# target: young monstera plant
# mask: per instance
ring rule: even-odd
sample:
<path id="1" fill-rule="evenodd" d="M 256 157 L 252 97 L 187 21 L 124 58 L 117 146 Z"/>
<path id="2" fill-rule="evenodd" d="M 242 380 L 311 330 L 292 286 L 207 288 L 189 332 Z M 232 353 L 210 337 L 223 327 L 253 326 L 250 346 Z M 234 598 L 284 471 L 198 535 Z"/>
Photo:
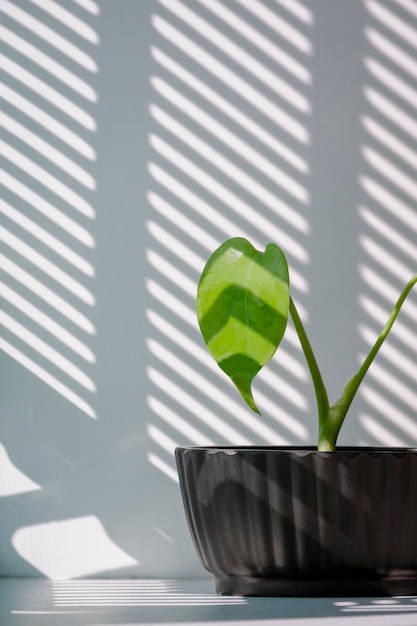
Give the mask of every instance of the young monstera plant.
<path id="1" fill-rule="evenodd" d="M 330 406 L 325 385 L 309 340 L 291 295 L 287 260 L 282 250 L 272 242 L 268 244 L 264 252 L 257 251 L 245 238 L 233 238 L 223 243 L 209 258 L 201 275 L 196 300 L 197 316 L 202 334 L 209 351 L 220 367 L 231 379 L 250 408 L 259 413 L 252 394 L 252 381 L 264 365 L 272 358 L 284 335 L 288 318 L 290 314 L 311 374 L 317 402 L 319 432 L 318 439 L 318 450 L 331 451 L 335 450 L 338 434 L 354 397 L 367 371 L 388 334 L 407 296 L 417 281 L 417 274 L 413 276 L 404 288 L 378 338 L 356 374 L 346 383 L 338 400 Z"/>

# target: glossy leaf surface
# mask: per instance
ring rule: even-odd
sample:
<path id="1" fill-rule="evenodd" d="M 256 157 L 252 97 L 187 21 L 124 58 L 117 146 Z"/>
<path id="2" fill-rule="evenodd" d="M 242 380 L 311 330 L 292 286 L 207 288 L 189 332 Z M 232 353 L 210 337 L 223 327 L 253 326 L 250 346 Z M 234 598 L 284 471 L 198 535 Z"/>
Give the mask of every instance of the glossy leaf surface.
<path id="1" fill-rule="evenodd" d="M 273 356 L 285 332 L 288 317 L 289 303 L 289 284 L 288 267 L 284 253 L 274 244 L 268 244 L 264 252 L 259 252 L 244 238 L 233 238 L 221 245 L 210 257 L 202 273 L 197 292 L 197 316 L 203 337 L 211 354 L 224 372 L 230 377 L 247 403 L 254 411 L 259 412 L 252 395 L 251 387 L 253 379 L 260 370 Z"/>

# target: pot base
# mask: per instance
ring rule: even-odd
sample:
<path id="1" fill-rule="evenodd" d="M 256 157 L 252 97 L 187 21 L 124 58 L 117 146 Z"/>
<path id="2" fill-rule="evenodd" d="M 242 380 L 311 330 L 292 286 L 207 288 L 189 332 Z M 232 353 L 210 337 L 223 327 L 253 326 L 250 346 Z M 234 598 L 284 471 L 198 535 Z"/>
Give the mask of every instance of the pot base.
<path id="1" fill-rule="evenodd" d="M 216 592 L 221 595 L 285 597 L 327 597 L 402 596 L 417 595 L 417 571 L 414 575 L 400 576 L 392 576 L 351 580 L 352 579 L 314 579 L 292 578 L 229 576 L 214 576 Z"/>

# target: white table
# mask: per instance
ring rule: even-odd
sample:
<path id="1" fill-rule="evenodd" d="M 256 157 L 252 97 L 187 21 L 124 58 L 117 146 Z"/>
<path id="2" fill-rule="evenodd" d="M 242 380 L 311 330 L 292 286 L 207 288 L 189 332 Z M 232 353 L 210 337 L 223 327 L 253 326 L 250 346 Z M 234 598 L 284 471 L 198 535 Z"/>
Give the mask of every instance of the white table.
<path id="1" fill-rule="evenodd" d="M 81 626 L 86 625 L 103 626 L 142 626 L 146 624 L 168 626 L 174 624 L 192 626 L 199 624 L 230 626 L 394 626 L 417 626 L 417 597 L 397 598 L 258 598 L 223 597 L 215 595 L 212 580 L 110 580 L 52 581 L 40 579 L 0 579 L 0 626 Z"/>

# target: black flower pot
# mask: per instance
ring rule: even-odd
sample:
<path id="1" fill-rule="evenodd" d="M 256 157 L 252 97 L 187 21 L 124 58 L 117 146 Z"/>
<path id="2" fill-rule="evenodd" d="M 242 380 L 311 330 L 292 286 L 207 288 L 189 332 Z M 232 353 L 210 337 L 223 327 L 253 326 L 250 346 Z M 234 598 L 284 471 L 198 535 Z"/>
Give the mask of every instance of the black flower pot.
<path id="1" fill-rule="evenodd" d="M 204 567 L 214 575 L 217 593 L 224 594 L 267 596 L 417 595 L 417 449 L 340 448 L 334 453 L 319 452 L 312 448 L 295 448 L 219 447 L 215 448 L 177 448 L 176 456 L 185 511 L 195 547 Z"/>

